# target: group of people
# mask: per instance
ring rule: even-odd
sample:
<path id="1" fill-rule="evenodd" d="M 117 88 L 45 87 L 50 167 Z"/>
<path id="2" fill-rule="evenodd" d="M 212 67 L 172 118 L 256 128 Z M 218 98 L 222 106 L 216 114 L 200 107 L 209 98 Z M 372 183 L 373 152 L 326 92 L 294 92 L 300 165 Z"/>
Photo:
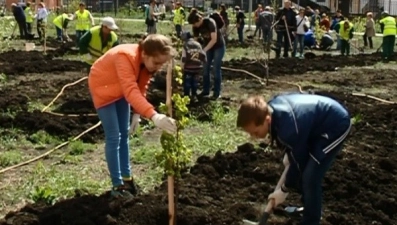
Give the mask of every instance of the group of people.
<path id="1" fill-rule="evenodd" d="M 320 16 L 319 10 L 312 10 L 310 7 L 297 10 L 291 5 L 291 1 L 285 0 L 284 5 L 275 15 L 268 6 L 263 9 L 261 4 L 255 12 L 256 29 L 254 35 L 255 37 L 257 29 L 262 30 L 262 35 L 259 31 L 259 37 L 263 39 L 264 43 L 270 44 L 272 40 L 273 27 L 277 35 L 277 41 L 276 46 L 271 49 L 275 50 L 277 58 L 281 56 L 281 48 L 284 48 L 283 57 L 288 57 L 289 49 L 292 48 L 292 57 L 303 57 L 303 53 L 305 48 L 321 50 L 330 50 L 335 42 L 331 31 L 334 31 L 336 38 L 336 50 L 340 51 L 342 55 L 350 55 L 351 41 L 354 36 L 354 24 L 342 15 L 339 9 L 331 21 L 325 13 Z M 382 54 L 382 59 L 389 60 L 393 57 L 393 46 L 395 41 L 396 29 L 396 20 L 385 11 L 381 15 L 382 19 L 379 21 L 383 35 Z M 372 12 L 366 12 L 366 19 L 365 29 L 363 37 L 364 46 L 373 49 L 373 42 L 372 38 L 376 35 L 375 24 Z M 320 29 L 322 34 L 321 40 L 317 41 L 315 35 L 316 29 Z"/>
<path id="2" fill-rule="evenodd" d="M 19 30 L 21 39 L 31 39 L 34 37 L 32 29 L 34 21 L 36 20 L 37 33 L 40 40 L 43 40 L 44 36 L 47 19 L 49 13 L 46 8 L 44 3 L 40 2 L 37 6 L 37 10 L 35 12 L 32 8 L 32 3 L 27 2 L 24 9 L 21 5 L 14 3 L 11 4 L 12 13 L 17 23 Z"/>

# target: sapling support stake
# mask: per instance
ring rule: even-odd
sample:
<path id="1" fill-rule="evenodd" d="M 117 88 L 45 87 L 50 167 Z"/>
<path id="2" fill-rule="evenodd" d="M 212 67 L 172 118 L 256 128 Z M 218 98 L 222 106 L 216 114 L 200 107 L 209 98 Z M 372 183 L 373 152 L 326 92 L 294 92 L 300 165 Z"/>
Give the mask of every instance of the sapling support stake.
<path id="1" fill-rule="evenodd" d="M 167 71 L 167 93 L 166 104 L 160 104 L 160 112 L 165 113 L 174 118 L 176 123 L 177 129 L 175 134 L 173 134 L 163 131 L 160 139 L 162 147 L 162 151 L 156 153 L 155 158 L 158 166 L 161 166 L 167 176 L 169 217 L 169 225 L 176 225 L 177 197 L 177 181 L 181 174 L 181 172 L 190 162 L 192 153 L 184 143 L 182 131 L 188 123 L 187 115 L 189 112 L 187 105 L 190 101 L 189 97 L 185 96 L 183 97 L 177 93 L 173 93 L 171 96 L 172 90 L 172 73 L 175 72 L 175 78 L 178 83 L 181 84 L 182 78 L 181 68 L 177 66 L 174 67 L 172 62 L 170 60 Z"/>
<path id="2" fill-rule="evenodd" d="M 169 225 L 174 225 L 176 224 L 175 215 L 175 204 L 174 199 L 175 201 L 174 188 L 174 176 L 172 176 L 168 175 L 167 180 L 168 178 L 168 199 L 169 219 Z M 168 110 L 167 114 L 171 117 L 172 117 L 172 77 L 173 64 L 173 60 L 171 60 L 168 65 L 166 79 L 166 106 Z"/>

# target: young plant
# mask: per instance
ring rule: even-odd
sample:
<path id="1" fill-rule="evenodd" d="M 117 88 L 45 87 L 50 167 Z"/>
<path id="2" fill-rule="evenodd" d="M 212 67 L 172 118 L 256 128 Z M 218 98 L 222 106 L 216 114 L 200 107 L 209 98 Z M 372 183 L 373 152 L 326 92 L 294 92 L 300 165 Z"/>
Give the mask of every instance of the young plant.
<path id="1" fill-rule="evenodd" d="M 172 102 L 174 107 L 173 117 L 176 121 L 177 125 L 177 130 L 175 134 L 171 134 L 166 132 L 163 132 L 160 139 L 163 151 L 157 153 L 155 157 L 158 166 L 162 167 L 166 175 L 179 178 L 182 170 L 191 162 L 192 152 L 190 149 L 188 149 L 184 142 L 184 138 L 182 132 L 184 128 L 185 128 L 189 121 L 187 115 L 189 112 L 187 105 L 189 104 L 190 100 L 188 96 L 183 97 L 177 93 L 172 94 Z M 181 68 L 177 65 L 174 69 L 176 76 L 176 80 L 180 85 L 182 80 L 181 78 L 182 76 Z M 168 106 L 163 103 L 160 106 L 160 110 L 163 114 L 168 112 Z"/>

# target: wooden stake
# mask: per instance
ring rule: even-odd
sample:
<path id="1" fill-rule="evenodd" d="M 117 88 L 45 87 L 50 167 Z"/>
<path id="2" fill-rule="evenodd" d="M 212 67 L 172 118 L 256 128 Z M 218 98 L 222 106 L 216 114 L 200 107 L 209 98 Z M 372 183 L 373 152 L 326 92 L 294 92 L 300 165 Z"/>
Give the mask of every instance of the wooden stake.
<path id="1" fill-rule="evenodd" d="M 175 211 L 174 190 L 174 183 L 175 181 L 173 176 L 168 176 L 167 183 L 168 181 L 168 199 L 169 219 L 169 225 L 175 225 L 176 223 Z M 166 104 L 168 108 L 168 116 L 172 117 L 172 75 L 173 65 L 173 61 L 172 58 L 169 62 L 167 70 L 166 81 Z"/>

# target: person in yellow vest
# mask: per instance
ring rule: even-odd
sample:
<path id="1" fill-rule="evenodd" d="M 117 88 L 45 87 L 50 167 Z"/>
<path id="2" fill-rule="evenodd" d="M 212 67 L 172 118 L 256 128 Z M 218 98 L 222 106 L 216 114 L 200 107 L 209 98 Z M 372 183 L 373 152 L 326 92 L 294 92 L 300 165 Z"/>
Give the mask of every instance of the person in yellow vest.
<path id="1" fill-rule="evenodd" d="M 92 28 L 81 37 L 79 41 L 79 48 L 80 54 L 88 54 L 86 61 L 91 66 L 93 63 L 110 49 L 115 46 L 119 44 L 117 35 L 114 31 L 118 29 L 118 27 L 112 17 L 104 17 L 100 26 L 96 26 Z"/>
<path id="2" fill-rule="evenodd" d="M 394 49 L 396 34 L 397 29 L 396 28 L 396 19 L 389 15 L 390 14 L 386 11 L 385 10 L 382 14 L 382 19 L 380 20 L 381 30 L 383 34 L 382 49 L 382 59 L 388 61 L 392 59 L 394 54 Z"/>
<path id="3" fill-rule="evenodd" d="M 62 13 L 62 14 L 58 16 L 53 20 L 53 24 L 55 25 L 57 36 L 57 40 L 61 41 L 62 43 L 64 37 L 68 40 L 66 41 L 71 41 L 67 33 L 67 28 L 70 21 L 73 20 L 73 14 Z"/>
<path id="4" fill-rule="evenodd" d="M 341 41 L 341 54 L 342 56 L 346 55 L 349 56 L 350 54 L 350 41 L 353 37 L 354 36 L 353 31 L 354 33 L 354 27 L 352 23 L 346 20 L 344 20 L 335 25 L 335 31 L 339 34 L 336 34 L 340 37 Z"/>
<path id="5" fill-rule="evenodd" d="M 28 34 L 32 34 L 32 25 L 34 21 L 34 14 L 31 8 L 31 2 L 27 2 L 26 5 L 26 7 L 24 11 L 26 19 L 26 23 L 27 29 Z"/>
<path id="6" fill-rule="evenodd" d="M 182 32 L 182 28 L 185 22 L 186 15 L 182 6 L 180 2 L 177 2 L 175 6 L 175 10 L 174 14 L 173 23 L 174 23 L 177 36 L 178 37 L 180 37 Z"/>
<path id="7" fill-rule="evenodd" d="M 85 8 L 85 3 L 81 2 L 79 5 L 79 10 L 75 12 L 73 20 L 74 19 L 76 19 L 76 42 L 78 46 L 79 42 L 79 41 L 82 36 L 88 31 L 90 30 L 91 26 L 95 26 L 95 22 L 93 17 L 91 13 L 87 10 Z"/>

